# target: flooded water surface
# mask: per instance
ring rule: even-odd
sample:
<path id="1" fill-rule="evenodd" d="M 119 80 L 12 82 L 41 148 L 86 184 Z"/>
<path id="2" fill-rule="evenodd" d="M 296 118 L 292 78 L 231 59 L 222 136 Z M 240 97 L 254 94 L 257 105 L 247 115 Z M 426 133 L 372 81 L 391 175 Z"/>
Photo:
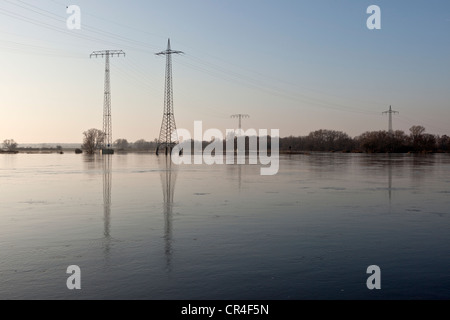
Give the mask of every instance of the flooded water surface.
<path id="1" fill-rule="evenodd" d="M 450 155 L 383 155 L 344 154 L 280 155 L 280 172 L 274 176 L 261 176 L 259 165 L 174 165 L 164 157 L 147 154 L 136 154 L 105 156 L 19 154 L 0 156 L 0 299 L 266 299 L 285 300 L 308 299 L 450 299 Z M 81 290 L 68 290 L 66 283 L 69 276 L 66 271 L 72 264 L 81 268 Z M 381 290 L 368 290 L 366 283 L 368 278 L 367 267 L 378 265 L 381 271 Z"/>

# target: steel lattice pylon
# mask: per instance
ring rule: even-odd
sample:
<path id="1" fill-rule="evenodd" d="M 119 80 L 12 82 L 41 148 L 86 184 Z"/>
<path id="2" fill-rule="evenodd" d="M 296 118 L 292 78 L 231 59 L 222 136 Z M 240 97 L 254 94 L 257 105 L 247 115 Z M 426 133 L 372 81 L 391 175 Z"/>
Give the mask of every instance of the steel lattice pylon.
<path id="1" fill-rule="evenodd" d="M 103 119 L 103 128 L 104 138 L 102 148 L 102 154 L 113 154 L 114 152 L 112 148 L 113 144 L 112 137 L 112 128 L 111 105 L 111 98 L 110 75 L 110 56 L 114 58 L 114 55 L 121 56 L 121 55 L 125 56 L 125 53 L 121 50 L 106 50 L 102 51 L 95 51 L 90 55 L 91 59 L 93 56 L 98 57 L 98 56 L 105 57 L 105 73 L 104 96 Z"/>
<path id="2" fill-rule="evenodd" d="M 166 55 L 166 76 L 165 83 L 164 106 L 164 110 L 162 123 L 157 147 L 156 152 L 157 156 L 159 154 L 159 150 L 164 149 L 166 155 L 171 153 L 172 148 L 178 143 L 178 137 L 176 133 L 176 126 L 174 114 L 173 103 L 173 93 L 172 70 L 172 54 L 182 54 L 182 51 L 177 51 L 171 50 L 170 40 L 169 38 L 168 43 L 167 50 L 157 53 L 156 55 Z"/>

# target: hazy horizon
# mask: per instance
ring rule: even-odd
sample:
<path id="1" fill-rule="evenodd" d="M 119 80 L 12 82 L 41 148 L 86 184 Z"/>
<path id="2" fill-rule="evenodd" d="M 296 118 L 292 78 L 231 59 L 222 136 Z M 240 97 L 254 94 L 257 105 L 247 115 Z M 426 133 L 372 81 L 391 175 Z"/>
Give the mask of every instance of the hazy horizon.
<path id="1" fill-rule="evenodd" d="M 81 142 L 37 142 L 29 143 L 27 142 L 23 143 L 16 141 L 14 142 L 18 143 L 18 148 L 23 148 L 29 146 L 38 146 L 49 145 L 50 147 L 60 145 L 73 145 L 73 146 L 77 145 L 81 146 L 83 142 L 82 141 L 82 137 L 80 141 Z M 142 138 L 134 140 L 130 140 L 125 137 L 119 137 L 116 139 L 114 139 L 114 141 L 118 139 L 126 139 L 129 143 L 133 143 L 139 140 L 143 139 L 148 142 L 153 142 L 153 141 L 158 138 L 154 138 L 149 140 Z M 364 133 L 362 131 L 361 133 L 355 136 L 349 136 L 354 139 Z M 304 134 L 306 135 L 293 135 L 291 136 L 295 137 L 307 136 L 309 134 Z M 291 137 L 289 136 L 280 136 L 280 139 Z M 323 128 L 321 129 L 313 130 L 315 131 L 322 130 L 330 130 L 328 129 Z M 429 133 L 427 129 L 426 133 L 435 134 L 431 132 L 430 131 Z M 405 131 L 406 134 L 409 135 L 409 131 Z M 380 131 L 386 131 L 388 130 L 384 130 L 380 129 Z M 445 135 L 449 136 L 449 134 L 442 134 Z M 375 130 L 373 131 L 377 131 L 379 130 Z"/>

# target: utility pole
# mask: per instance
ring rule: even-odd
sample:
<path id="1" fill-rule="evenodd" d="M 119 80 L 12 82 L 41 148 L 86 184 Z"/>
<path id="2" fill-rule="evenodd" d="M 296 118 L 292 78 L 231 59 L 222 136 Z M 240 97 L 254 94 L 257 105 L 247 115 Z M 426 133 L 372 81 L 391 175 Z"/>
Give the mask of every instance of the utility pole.
<path id="1" fill-rule="evenodd" d="M 239 119 L 239 130 L 243 129 L 242 128 L 242 119 L 249 118 L 251 117 L 247 114 L 234 114 L 236 115 L 232 115 L 231 118 L 237 119 L 235 118 Z"/>
<path id="2" fill-rule="evenodd" d="M 389 134 L 393 134 L 393 128 L 392 115 L 395 114 L 399 114 L 399 112 L 392 110 L 392 107 L 390 106 L 388 111 L 383 112 L 383 114 L 388 114 L 389 116 Z"/>
<path id="3" fill-rule="evenodd" d="M 164 105 L 163 118 L 159 138 L 157 147 L 156 154 L 159 155 L 159 150 L 164 149 L 166 155 L 170 153 L 173 148 L 178 142 L 178 137 L 176 133 L 176 125 L 174 116 L 173 101 L 173 92 L 172 69 L 172 54 L 183 54 L 183 51 L 176 51 L 171 49 L 170 40 L 169 38 L 168 41 L 167 50 L 155 54 L 159 56 L 163 55 L 166 56 L 166 71 L 165 84 Z"/>
<path id="4" fill-rule="evenodd" d="M 104 96 L 103 119 L 103 126 L 104 140 L 102 148 L 102 154 L 114 154 L 114 150 L 112 148 L 112 130 L 111 107 L 111 98 L 110 75 L 110 58 L 115 56 L 120 57 L 121 55 L 125 56 L 125 52 L 121 50 L 105 50 L 103 51 L 94 51 L 90 56 L 90 58 L 95 57 L 105 57 L 105 73 Z"/>

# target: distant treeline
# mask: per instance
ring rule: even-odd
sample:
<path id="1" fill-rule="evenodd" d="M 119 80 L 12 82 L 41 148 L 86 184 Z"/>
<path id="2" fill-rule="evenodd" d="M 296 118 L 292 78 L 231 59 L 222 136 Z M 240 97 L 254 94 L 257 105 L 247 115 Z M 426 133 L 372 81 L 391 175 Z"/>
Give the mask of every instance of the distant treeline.
<path id="1" fill-rule="evenodd" d="M 446 135 L 441 136 L 425 133 L 425 128 L 421 126 L 412 126 L 408 135 L 404 131 L 398 130 L 391 133 L 387 131 L 372 131 L 366 132 L 354 138 L 343 132 L 331 130 L 318 130 L 310 133 L 309 135 L 297 137 L 292 136 L 280 139 L 280 149 L 283 151 L 313 151 L 336 152 L 353 152 L 376 153 L 420 153 L 443 152 L 450 152 L 450 138 Z"/>
<path id="2" fill-rule="evenodd" d="M 450 152 L 450 137 L 446 135 L 440 136 L 427 133 L 424 127 L 420 126 L 414 126 L 410 128 L 408 135 L 405 131 L 398 130 L 391 133 L 387 131 L 368 131 L 354 138 L 350 137 L 347 133 L 340 131 L 322 129 L 310 133 L 306 136 L 292 136 L 281 138 L 279 142 L 281 152 L 345 152 L 380 153 L 419 153 Z M 117 151 L 144 151 L 155 150 L 157 146 L 157 140 L 150 142 L 142 139 L 132 143 L 124 139 L 119 139 L 113 144 Z M 246 137 L 246 150 L 248 150 L 250 145 L 251 137 Z M 202 144 L 203 149 L 212 142 L 203 141 Z M 271 140 L 269 136 L 267 140 L 269 151 L 271 148 Z M 224 150 L 226 150 L 226 145 L 224 140 L 223 145 Z M 190 147 L 194 150 L 194 141 Z M 259 138 L 254 137 L 259 144 Z M 235 150 L 237 145 L 235 141 Z"/>
<path id="3" fill-rule="evenodd" d="M 387 131 L 369 131 L 353 138 L 344 132 L 340 131 L 322 129 L 310 133 L 306 136 L 292 136 L 280 138 L 279 143 L 280 152 L 285 153 L 318 152 L 339 152 L 380 153 L 423 153 L 450 152 L 450 137 L 446 135 L 439 136 L 427 133 L 424 127 L 420 126 L 414 126 L 409 129 L 409 133 L 399 130 L 395 131 L 391 133 Z M 129 142 L 125 139 L 117 139 L 114 143 L 114 147 L 118 152 L 122 151 L 127 152 L 151 152 L 156 150 L 158 143 L 157 139 L 150 142 L 143 139 L 138 140 L 134 142 Z M 39 148 L 18 148 L 18 144 L 13 140 L 5 140 L 0 148 L 0 153 L 16 153 L 17 151 L 28 152 L 62 152 L 63 148 L 62 146 Z M 245 142 L 246 150 L 257 151 L 259 144 L 259 137 L 246 137 Z M 271 138 L 267 136 L 267 149 L 271 151 Z M 202 149 L 206 148 L 212 141 L 202 141 Z M 194 141 L 191 141 L 191 150 L 194 151 Z M 226 141 L 223 141 L 223 150 L 226 151 Z M 237 148 L 237 141 L 235 141 L 235 151 Z"/>
<path id="4" fill-rule="evenodd" d="M 138 140 L 134 142 L 128 142 L 127 139 L 117 139 L 114 143 L 114 148 L 118 151 L 145 151 L 156 150 L 158 144 L 156 139 L 153 141 L 147 141 L 143 139 Z"/>

